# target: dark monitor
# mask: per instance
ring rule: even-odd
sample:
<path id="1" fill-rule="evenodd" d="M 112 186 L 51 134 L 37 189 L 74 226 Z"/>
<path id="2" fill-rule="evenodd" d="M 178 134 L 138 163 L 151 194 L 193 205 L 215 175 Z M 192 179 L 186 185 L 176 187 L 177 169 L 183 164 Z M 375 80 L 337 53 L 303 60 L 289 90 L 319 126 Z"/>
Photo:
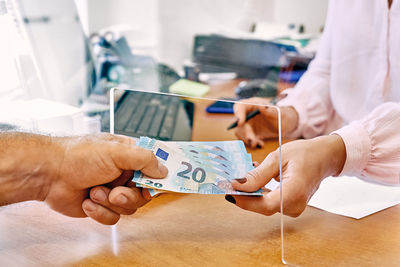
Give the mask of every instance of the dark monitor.
<path id="1" fill-rule="evenodd" d="M 287 46 L 269 41 L 252 39 L 231 38 L 218 35 L 196 35 L 194 41 L 192 60 L 202 72 L 236 72 L 239 78 L 265 78 L 269 71 L 273 68 L 285 67 L 288 63 L 285 53 L 297 51 L 293 46 Z"/>

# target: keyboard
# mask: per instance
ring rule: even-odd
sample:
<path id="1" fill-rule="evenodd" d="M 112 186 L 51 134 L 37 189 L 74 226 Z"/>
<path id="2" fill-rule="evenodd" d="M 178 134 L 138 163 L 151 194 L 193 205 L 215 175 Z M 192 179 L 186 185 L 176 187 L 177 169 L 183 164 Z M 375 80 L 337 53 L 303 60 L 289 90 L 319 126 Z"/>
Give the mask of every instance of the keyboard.
<path id="1" fill-rule="evenodd" d="M 128 91 L 123 97 L 117 105 L 114 117 L 114 132 L 117 134 L 121 134 L 134 137 L 147 136 L 165 141 L 172 140 L 178 114 L 178 110 L 182 104 L 179 98 L 160 94 L 156 94 L 133 91 Z M 109 119 L 105 119 L 102 127 L 107 131 L 107 123 L 109 123 Z"/>

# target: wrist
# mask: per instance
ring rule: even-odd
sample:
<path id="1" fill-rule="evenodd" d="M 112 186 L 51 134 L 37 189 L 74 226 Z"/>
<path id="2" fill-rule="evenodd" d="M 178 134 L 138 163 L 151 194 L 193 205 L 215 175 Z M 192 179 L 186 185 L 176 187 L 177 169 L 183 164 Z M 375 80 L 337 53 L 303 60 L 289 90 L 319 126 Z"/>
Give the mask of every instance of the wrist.
<path id="1" fill-rule="evenodd" d="M 283 134 L 286 136 L 287 136 L 294 132 L 298 127 L 299 121 L 299 117 L 298 113 L 294 107 L 292 106 L 286 106 L 288 107 L 283 107 L 281 108 L 283 112 L 282 113 Z"/>
<path id="2" fill-rule="evenodd" d="M 317 146 L 324 151 L 323 158 L 325 160 L 324 164 L 323 173 L 324 177 L 331 176 L 338 176 L 342 172 L 346 159 L 346 148 L 344 143 L 342 139 L 339 135 L 333 134 L 334 135 L 322 136 L 317 138 L 321 143 Z"/>
<path id="3" fill-rule="evenodd" d="M 51 186 L 53 177 L 57 177 L 58 167 L 62 160 L 63 153 L 62 148 L 58 143 L 54 141 L 52 137 L 40 135 L 20 133 L 6 133 L 0 135 L 0 143 L 3 148 L 0 154 L 0 205 L 16 203 L 17 202 L 32 200 L 44 200 Z"/>

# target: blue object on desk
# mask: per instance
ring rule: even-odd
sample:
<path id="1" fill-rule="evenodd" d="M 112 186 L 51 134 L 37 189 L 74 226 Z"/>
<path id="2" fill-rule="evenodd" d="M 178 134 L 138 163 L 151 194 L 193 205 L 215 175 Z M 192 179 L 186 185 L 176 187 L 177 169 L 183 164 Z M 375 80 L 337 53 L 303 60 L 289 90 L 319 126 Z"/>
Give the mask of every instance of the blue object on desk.
<path id="1" fill-rule="evenodd" d="M 300 70 L 296 71 L 280 72 L 279 77 L 282 81 L 290 83 L 294 83 L 299 81 L 301 77 L 305 72 L 307 70 Z"/>
<path id="2" fill-rule="evenodd" d="M 231 102 L 217 101 L 215 102 L 206 108 L 206 112 L 211 113 L 218 113 L 231 114 L 235 113 L 233 111 L 233 107 L 234 103 Z"/>

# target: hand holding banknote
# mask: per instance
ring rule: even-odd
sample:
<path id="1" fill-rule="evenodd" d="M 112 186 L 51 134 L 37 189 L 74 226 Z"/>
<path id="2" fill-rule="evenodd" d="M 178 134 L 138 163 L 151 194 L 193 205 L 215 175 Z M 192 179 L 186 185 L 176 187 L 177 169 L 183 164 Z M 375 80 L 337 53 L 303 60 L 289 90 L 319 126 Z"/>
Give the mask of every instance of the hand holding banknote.
<path id="1" fill-rule="evenodd" d="M 329 135 L 307 140 L 298 140 L 284 144 L 282 147 L 282 162 L 283 170 L 282 175 L 284 214 L 294 217 L 299 216 L 305 209 L 309 200 L 318 188 L 322 180 L 327 176 L 338 175 L 341 171 L 344 165 L 346 154 L 344 143 L 340 136 L 336 135 Z M 248 191 L 250 192 L 262 187 L 272 179 L 280 179 L 279 170 L 279 153 L 276 151 L 269 154 L 261 164 L 255 169 L 251 171 L 241 179 L 233 181 L 233 187 L 238 190 Z M 266 215 L 271 215 L 280 211 L 280 190 L 275 190 L 259 198 L 252 198 L 244 196 L 227 196 L 227 200 L 235 204 L 241 208 Z"/>
<path id="2" fill-rule="evenodd" d="M 143 197 L 141 188 L 136 188 L 130 180 L 134 170 L 140 170 L 147 175 L 156 178 L 164 178 L 169 170 L 162 166 L 152 152 L 136 146 L 134 141 L 128 137 L 106 134 L 79 136 L 52 137 L 44 135 L 16 132 L 1 132 L 0 137 L 0 156 L 1 160 L 0 169 L 0 206 L 31 200 L 42 201 L 55 211 L 71 217 L 89 217 L 103 224 L 115 224 L 119 219 L 121 214 L 132 214 L 148 201 Z"/>
<path id="3" fill-rule="evenodd" d="M 168 168 L 168 176 L 164 179 L 152 179 L 140 172 L 135 172 L 134 176 L 132 180 L 139 186 L 147 188 L 152 196 L 158 193 L 166 191 L 185 193 L 210 194 L 251 195 L 262 195 L 262 191 L 250 192 L 242 192 L 233 189 L 231 181 L 239 177 L 243 177 L 247 172 L 253 169 L 251 157 L 246 151 L 243 142 L 239 141 L 211 142 L 163 142 L 145 137 L 141 137 L 137 146 L 152 150 L 160 162 Z"/>

